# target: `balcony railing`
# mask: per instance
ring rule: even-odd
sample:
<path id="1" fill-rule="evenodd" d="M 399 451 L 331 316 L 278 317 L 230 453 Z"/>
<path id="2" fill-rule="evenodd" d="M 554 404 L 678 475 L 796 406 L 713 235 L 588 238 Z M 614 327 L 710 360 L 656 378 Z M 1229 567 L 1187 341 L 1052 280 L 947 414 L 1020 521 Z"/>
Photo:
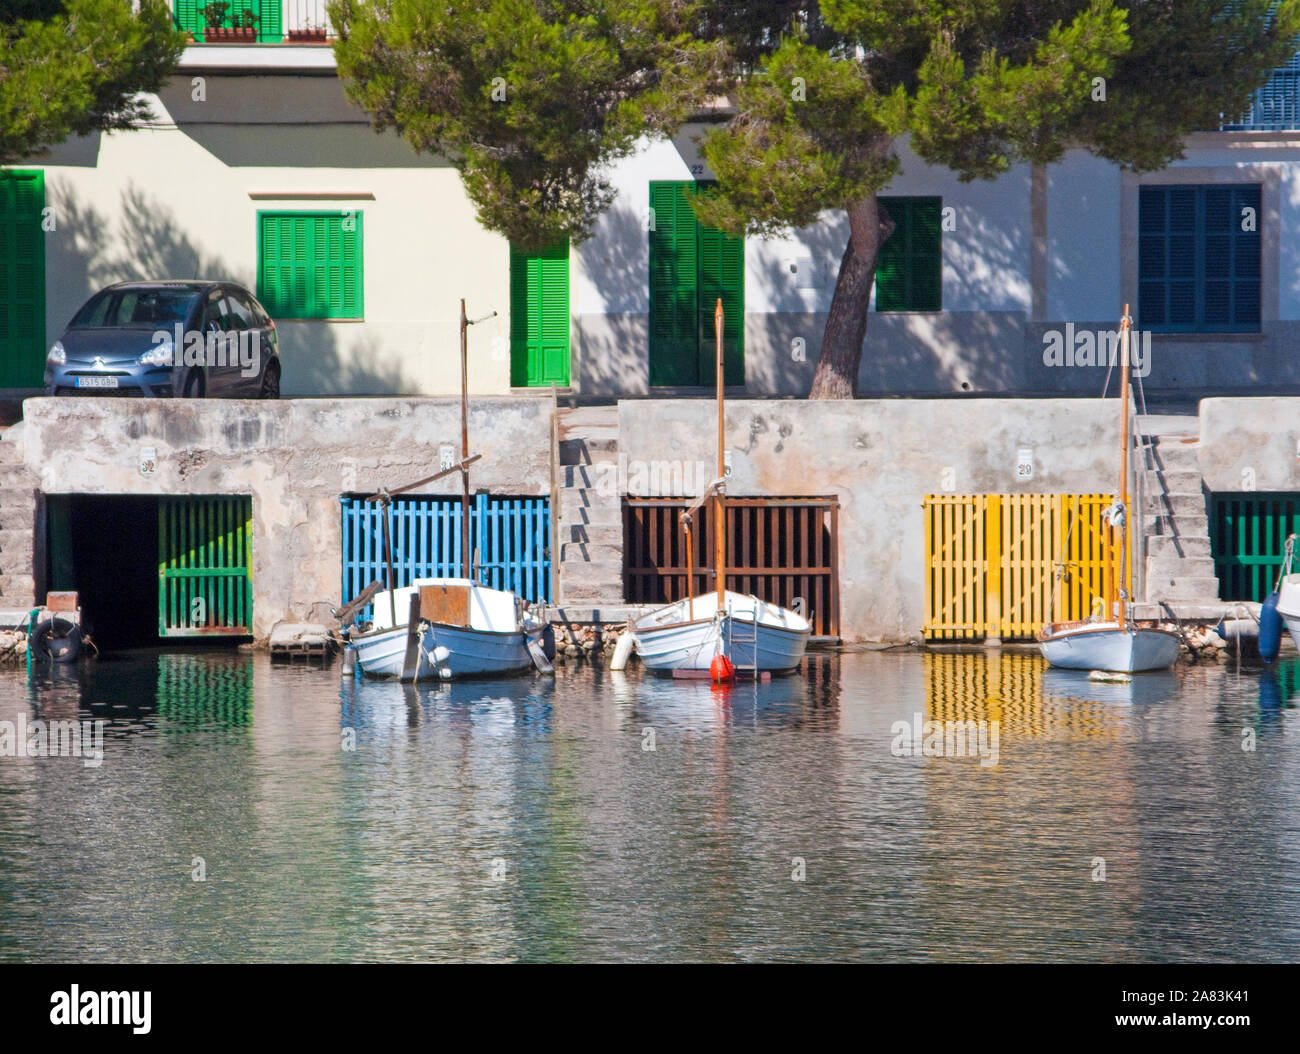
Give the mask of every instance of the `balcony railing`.
<path id="1" fill-rule="evenodd" d="M 1224 131 L 1284 131 L 1300 129 L 1300 53 L 1287 66 L 1275 69 L 1268 82 L 1255 92 L 1249 110 L 1234 121 L 1226 121 L 1220 128 Z"/>
<path id="2" fill-rule="evenodd" d="M 210 27 L 204 10 L 210 0 L 172 0 L 173 19 L 177 28 L 191 33 L 196 43 L 298 43 L 323 42 L 334 35 L 325 10 L 325 0 L 231 0 L 219 27 Z"/>

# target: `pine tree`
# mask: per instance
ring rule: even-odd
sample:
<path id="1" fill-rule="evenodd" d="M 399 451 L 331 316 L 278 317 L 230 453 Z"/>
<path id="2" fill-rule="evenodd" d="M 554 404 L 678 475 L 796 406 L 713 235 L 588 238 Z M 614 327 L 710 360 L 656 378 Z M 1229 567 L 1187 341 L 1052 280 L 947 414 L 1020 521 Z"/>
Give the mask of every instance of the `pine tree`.
<path id="1" fill-rule="evenodd" d="M 130 0 L 7 0 L 0 8 L 0 164 L 10 164 L 78 133 L 129 128 L 150 117 L 149 106 L 138 94 L 158 91 L 173 70 L 184 46 L 182 34 L 175 32 L 166 0 L 140 0 L 137 11 Z"/>

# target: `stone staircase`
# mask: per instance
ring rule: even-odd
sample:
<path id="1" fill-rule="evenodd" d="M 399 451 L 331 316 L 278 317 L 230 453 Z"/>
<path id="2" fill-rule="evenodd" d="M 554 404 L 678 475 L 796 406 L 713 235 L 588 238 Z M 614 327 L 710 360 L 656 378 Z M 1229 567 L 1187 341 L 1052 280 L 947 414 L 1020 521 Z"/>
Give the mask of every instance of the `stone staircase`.
<path id="1" fill-rule="evenodd" d="M 615 604 L 623 602 L 623 537 L 621 491 L 619 480 L 619 434 L 617 405 L 559 408 L 558 415 L 559 460 L 562 474 L 559 496 L 559 582 L 560 604 Z"/>
<path id="2" fill-rule="evenodd" d="M 26 613 L 35 605 L 33 569 L 34 538 L 38 480 L 24 465 L 21 439 L 22 427 L 21 423 L 0 429 L 0 611 L 10 620 L 16 612 Z"/>
<path id="3" fill-rule="evenodd" d="M 1200 605 L 1218 605 L 1219 585 L 1211 552 L 1206 502 L 1198 460 L 1198 419 L 1194 417 L 1163 416 L 1139 418 L 1138 431 L 1147 440 L 1135 469 L 1140 473 L 1143 498 L 1139 521 L 1145 550 L 1145 599 L 1148 603 L 1166 605 L 1190 616 L 1196 614 L 1188 608 Z"/>

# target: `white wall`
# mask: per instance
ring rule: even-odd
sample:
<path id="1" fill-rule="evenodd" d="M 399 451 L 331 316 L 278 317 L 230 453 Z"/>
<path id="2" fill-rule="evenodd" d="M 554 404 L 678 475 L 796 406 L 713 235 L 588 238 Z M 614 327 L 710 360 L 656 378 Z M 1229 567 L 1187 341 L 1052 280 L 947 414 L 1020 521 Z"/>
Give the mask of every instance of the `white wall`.
<path id="1" fill-rule="evenodd" d="M 333 77 L 207 78 L 204 100 L 195 100 L 190 79 L 174 82 L 154 105 L 160 121 L 143 130 L 92 137 L 56 150 L 46 164 L 47 204 L 54 206 L 58 229 L 47 235 L 47 339 L 52 343 L 81 302 L 102 285 L 129 278 L 223 278 L 256 290 L 257 212 L 266 209 L 359 209 L 363 215 L 364 321 L 279 321 L 284 394 L 433 394 L 459 391 L 459 297 L 466 296 L 471 318 L 497 311 L 499 316 L 472 330 L 470 390 L 481 393 L 505 392 L 509 384 L 509 261 L 507 240 L 480 228 L 455 170 L 429 155 L 418 155 L 393 134 L 376 135 Z M 309 200 L 307 194 L 333 194 L 332 200 Z"/>

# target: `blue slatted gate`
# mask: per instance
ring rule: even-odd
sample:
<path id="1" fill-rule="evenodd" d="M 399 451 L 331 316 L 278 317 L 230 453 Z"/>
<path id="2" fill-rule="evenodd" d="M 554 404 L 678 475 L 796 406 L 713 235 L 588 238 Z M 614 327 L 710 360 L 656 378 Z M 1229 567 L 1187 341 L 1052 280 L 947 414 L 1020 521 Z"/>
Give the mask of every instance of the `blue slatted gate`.
<path id="1" fill-rule="evenodd" d="M 511 590 L 530 602 L 550 602 L 550 499 L 543 497 L 508 497 L 479 493 L 471 498 L 471 547 L 476 563 L 478 581 L 490 587 Z M 462 577 L 461 509 L 459 496 L 398 496 L 389 507 L 394 577 L 399 588 L 418 578 Z M 342 497 L 342 599 L 345 604 L 375 579 L 385 579 L 381 504 L 348 494 Z M 361 617 L 369 618 L 369 607 Z"/>

